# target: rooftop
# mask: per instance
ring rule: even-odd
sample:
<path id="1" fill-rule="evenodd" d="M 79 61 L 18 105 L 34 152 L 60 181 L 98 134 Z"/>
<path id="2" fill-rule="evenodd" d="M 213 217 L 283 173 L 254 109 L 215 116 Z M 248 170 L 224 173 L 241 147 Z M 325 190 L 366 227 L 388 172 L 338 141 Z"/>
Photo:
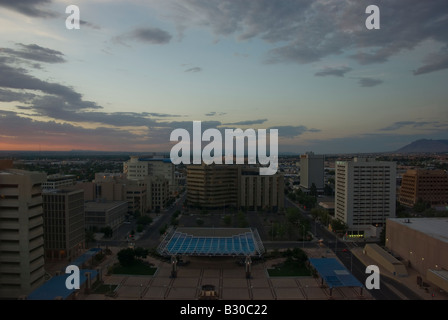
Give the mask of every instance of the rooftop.
<path id="1" fill-rule="evenodd" d="M 427 235 L 438 239 L 445 242 L 448 242 L 448 217 L 442 217 L 440 218 L 391 218 L 387 219 L 405 226 L 423 233 Z"/>

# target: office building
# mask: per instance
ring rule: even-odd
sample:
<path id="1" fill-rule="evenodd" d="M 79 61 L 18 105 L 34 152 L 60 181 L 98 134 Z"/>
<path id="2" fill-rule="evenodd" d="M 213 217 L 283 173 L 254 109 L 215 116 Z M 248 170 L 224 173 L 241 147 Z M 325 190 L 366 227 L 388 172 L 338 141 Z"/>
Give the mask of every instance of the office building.
<path id="1" fill-rule="evenodd" d="M 186 178 L 187 188 L 187 203 L 191 206 L 211 209 L 215 208 L 234 207 L 238 207 L 238 193 L 239 165 L 214 164 L 208 165 L 204 164 L 199 165 L 195 164 L 186 166 L 187 174 Z"/>
<path id="2" fill-rule="evenodd" d="M 336 161 L 335 186 L 335 217 L 347 224 L 349 228 L 348 237 L 378 237 L 382 227 L 385 223 L 386 219 L 395 217 L 396 195 L 396 162 L 380 161 L 370 158 L 355 158 L 350 161 Z"/>
<path id="3" fill-rule="evenodd" d="M 419 201 L 425 202 L 432 206 L 443 205 L 448 204 L 448 174 L 443 170 L 436 170 L 417 169 L 413 170 L 407 170 L 407 172 L 402 175 L 402 180 L 399 192 L 399 201 L 403 206 L 412 207 Z"/>
<path id="4" fill-rule="evenodd" d="M 41 285 L 44 281 L 44 253 L 42 191 L 42 184 L 46 179 L 46 173 L 25 171 L 12 169 L 12 161 L 0 160 L 0 299 L 15 299 L 25 296 Z"/>
<path id="5" fill-rule="evenodd" d="M 76 176 L 74 175 L 70 175 L 55 174 L 51 175 L 48 175 L 46 181 L 42 183 L 42 188 L 43 190 L 48 189 L 57 189 L 61 188 L 74 186 L 76 182 Z"/>
<path id="6" fill-rule="evenodd" d="M 300 186 L 303 191 L 308 192 L 310 191 L 313 184 L 315 185 L 319 193 L 323 193 L 324 187 L 324 169 L 325 159 L 324 155 L 316 155 L 312 152 L 308 152 L 305 154 L 300 156 Z"/>
<path id="7" fill-rule="evenodd" d="M 111 201 L 99 200 L 97 201 L 85 202 L 85 220 L 86 228 L 91 229 L 101 230 L 102 228 L 109 227 L 113 230 L 116 230 L 125 220 L 126 215 L 128 206 L 127 202 L 123 201 Z"/>
<path id="8" fill-rule="evenodd" d="M 45 257 L 50 260 L 58 259 L 70 261 L 78 256 L 82 252 L 85 247 L 85 225 L 84 202 L 84 195 L 83 190 L 71 189 L 54 189 L 50 190 L 44 190 L 43 194 L 44 240 Z"/>
<path id="9" fill-rule="evenodd" d="M 245 168 L 241 170 L 239 182 L 239 201 L 238 206 L 248 210 L 269 210 L 275 212 L 284 208 L 284 179 L 283 174 L 265 175 L 259 175 L 259 168 Z"/>
<path id="10" fill-rule="evenodd" d="M 284 208 L 284 179 L 283 174 L 265 175 L 259 175 L 259 168 L 255 166 L 243 165 L 215 164 L 208 165 L 204 164 L 198 165 L 187 165 L 187 203 L 192 206 L 210 209 L 215 209 L 229 207 L 251 210 L 265 210 L 276 211 Z"/>
<path id="11" fill-rule="evenodd" d="M 385 244 L 387 249 L 400 258 L 404 264 L 418 271 L 423 278 L 448 292 L 448 218 L 392 218 L 386 220 L 386 240 Z"/>
<path id="12" fill-rule="evenodd" d="M 123 172 L 126 174 L 128 179 L 133 180 L 143 180 L 148 177 L 154 177 L 158 176 L 168 180 L 169 190 L 171 193 L 175 193 L 177 190 L 177 180 L 175 174 L 175 167 L 170 158 L 141 158 L 137 156 L 132 156 L 129 160 L 123 163 Z"/>

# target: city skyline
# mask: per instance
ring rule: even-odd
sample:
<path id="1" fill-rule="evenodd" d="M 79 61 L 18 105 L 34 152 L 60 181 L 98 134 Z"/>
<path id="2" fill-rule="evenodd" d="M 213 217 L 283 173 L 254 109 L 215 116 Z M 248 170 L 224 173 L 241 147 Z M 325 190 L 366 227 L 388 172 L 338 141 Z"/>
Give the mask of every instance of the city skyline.
<path id="1" fill-rule="evenodd" d="M 444 1 L 396 1 L 392 4 L 379 1 L 226 1 L 175 0 L 131 1 L 88 1 L 39 0 L 35 1 L 0 1 L 0 116 L 0 150 L 70 150 L 74 149 L 108 151 L 168 152 L 175 143 L 170 141 L 170 133 L 177 128 L 190 129 L 193 121 L 202 121 L 203 128 L 279 129 L 279 152 L 303 153 L 311 150 L 317 153 L 387 152 L 395 150 L 417 139 L 448 139 L 448 123 L 446 82 L 448 74 L 448 46 L 446 8 Z M 382 27 L 378 30 L 367 30 L 365 8 L 372 4 L 379 5 Z M 64 10 L 73 3 L 80 8 L 81 26 L 80 30 L 68 30 L 64 24 L 68 15 Z"/>

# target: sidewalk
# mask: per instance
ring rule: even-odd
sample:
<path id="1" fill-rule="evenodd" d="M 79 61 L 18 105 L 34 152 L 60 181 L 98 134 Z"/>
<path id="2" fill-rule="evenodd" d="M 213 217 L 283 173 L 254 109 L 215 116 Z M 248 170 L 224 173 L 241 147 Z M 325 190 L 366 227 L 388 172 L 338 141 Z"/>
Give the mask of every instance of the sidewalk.
<path id="1" fill-rule="evenodd" d="M 417 284 L 417 278 L 420 274 L 415 270 L 411 268 L 406 267 L 408 273 L 408 277 L 402 277 L 396 276 L 372 259 L 363 253 L 363 248 L 358 247 L 350 250 L 365 266 L 372 265 L 377 265 L 380 270 L 380 276 L 385 276 L 395 280 L 401 283 L 406 286 L 413 291 L 423 299 L 426 300 L 448 300 L 448 293 L 444 292 L 440 292 L 439 289 L 433 286 L 428 287 L 426 292 L 425 288 L 421 287 Z M 395 292 L 404 299 L 407 298 L 403 296 L 397 291 Z M 422 277 L 424 282 L 427 282 L 424 275 Z"/>

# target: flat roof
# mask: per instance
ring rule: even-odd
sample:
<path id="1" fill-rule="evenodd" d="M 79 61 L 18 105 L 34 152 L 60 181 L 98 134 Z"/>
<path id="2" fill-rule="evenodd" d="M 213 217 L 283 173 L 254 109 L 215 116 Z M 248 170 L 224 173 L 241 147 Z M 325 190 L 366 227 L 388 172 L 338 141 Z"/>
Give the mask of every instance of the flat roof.
<path id="1" fill-rule="evenodd" d="M 444 242 L 448 242 L 448 217 L 434 217 L 432 218 L 389 218 L 388 220 L 395 222 L 407 227 L 418 231 Z"/>
<path id="2" fill-rule="evenodd" d="M 259 256 L 265 252 L 265 250 L 258 233 L 256 229 L 244 228 L 178 228 L 166 236 L 157 249 L 160 254 L 165 255 L 219 256 Z"/>
<path id="3" fill-rule="evenodd" d="M 27 296 L 27 300 L 54 300 L 59 297 L 65 300 L 77 289 L 67 289 L 66 284 L 66 279 L 72 274 L 64 273 L 58 276 L 54 276 L 32 292 Z M 80 285 L 82 286 L 87 280 L 86 273 L 91 272 L 91 279 L 95 278 L 98 273 L 96 270 L 84 269 L 80 269 Z"/>
<path id="4" fill-rule="evenodd" d="M 100 210 L 102 211 L 107 210 L 126 204 L 126 208 L 128 203 L 125 201 L 102 201 L 98 202 L 94 201 L 88 201 L 84 203 L 85 207 L 85 210 L 91 211 L 92 210 Z"/>
<path id="5" fill-rule="evenodd" d="M 344 266 L 335 258 L 309 258 L 309 261 L 313 267 L 314 267 L 330 288 L 337 287 L 363 287 L 362 283 L 357 280 L 349 271 L 345 266 Z"/>

